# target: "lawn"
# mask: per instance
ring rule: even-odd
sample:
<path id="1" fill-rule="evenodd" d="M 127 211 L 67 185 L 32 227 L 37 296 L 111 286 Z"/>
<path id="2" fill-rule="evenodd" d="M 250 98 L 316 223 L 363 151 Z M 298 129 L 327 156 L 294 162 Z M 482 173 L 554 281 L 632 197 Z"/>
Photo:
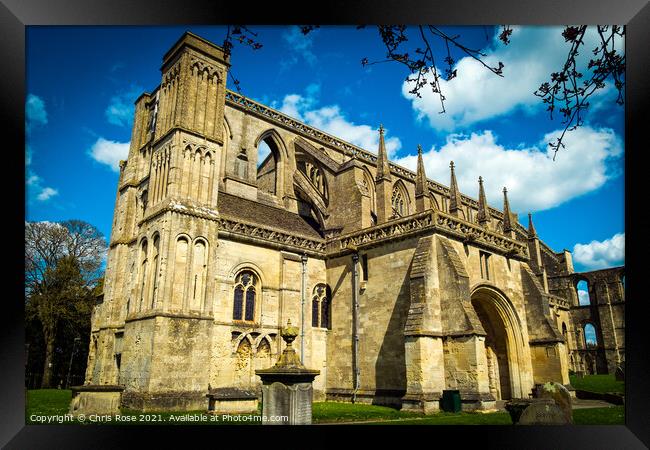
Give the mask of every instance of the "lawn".
<path id="1" fill-rule="evenodd" d="M 574 425 L 623 425 L 625 421 L 624 417 L 625 413 L 624 406 L 611 406 L 613 407 L 597 408 L 591 408 L 577 409 L 573 411 Z"/>
<path id="2" fill-rule="evenodd" d="M 624 381 L 616 381 L 614 375 L 590 375 L 580 378 L 574 375 L 570 375 L 570 384 L 577 390 L 581 390 L 599 393 L 611 393 L 624 394 Z"/>
<path id="3" fill-rule="evenodd" d="M 398 410 L 383 406 L 330 402 L 314 402 L 313 407 L 313 424 L 349 422 L 361 422 L 369 424 L 436 425 L 512 425 L 509 414 L 504 412 L 484 413 L 476 413 L 464 412 L 456 414 L 443 412 L 428 416 L 417 413 Z M 26 423 L 38 423 L 29 419 L 31 415 L 53 416 L 67 414 L 71 398 L 71 390 L 46 389 L 27 391 L 26 404 Z M 245 415 L 248 420 L 235 420 L 224 422 L 220 415 L 210 416 L 204 411 L 160 413 L 144 413 L 150 419 L 145 423 L 165 425 L 178 424 L 184 425 L 193 424 L 213 425 L 226 424 L 231 425 L 260 424 L 250 420 L 254 415 Z M 624 406 L 616 406 L 607 408 L 578 409 L 573 411 L 575 425 L 593 425 L 624 424 Z M 138 424 L 143 414 L 137 411 L 123 410 L 120 424 Z M 104 423 L 117 424 L 118 420 L 114 419 Z M 200 419 L 198 420 L 179 420 L 188 417 Z M 134 420 L 125 422 L 129 417 Z M 177 419 L 171 421 L 172 416 Z"/>
<path id="4" fill-rule="evenodd" d="M 313 423 L 350 422 L 355 421 L 386 420 L 421 417 L 424 415 L 414 412 L 400 411 L 389 407 L 373 405 L 344 403 L 340 402 L 314 402 L 312 410 Z"/>
<path id="5" fill-rule="evenodd" d="M 28 390 L 26 394 L 26 417 L 28 418 L 32 415 L 58 415 L 67 413 L 71 399 L 71 391 L 60 389 L 40 389 L 38 390 Z"/>

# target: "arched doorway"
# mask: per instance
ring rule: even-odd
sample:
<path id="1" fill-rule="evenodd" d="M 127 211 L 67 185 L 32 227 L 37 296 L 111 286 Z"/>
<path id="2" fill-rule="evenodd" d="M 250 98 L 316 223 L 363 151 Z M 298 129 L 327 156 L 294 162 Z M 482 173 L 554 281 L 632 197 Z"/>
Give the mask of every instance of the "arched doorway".
<path id="1" fill-rule="evenodd" d="M 490 393 L 498 400 L 524 397 L 524 385 L 521 372 L 525 366 L 523 360 L 523 338 L 521 334 L 521 326 L 517 315 L 510 301 L 502 294 L 492 287 L 484 286 L 474 289 L 471 298 L 471 303 L 486 333 L 485 344 L 488 378 Z"/>

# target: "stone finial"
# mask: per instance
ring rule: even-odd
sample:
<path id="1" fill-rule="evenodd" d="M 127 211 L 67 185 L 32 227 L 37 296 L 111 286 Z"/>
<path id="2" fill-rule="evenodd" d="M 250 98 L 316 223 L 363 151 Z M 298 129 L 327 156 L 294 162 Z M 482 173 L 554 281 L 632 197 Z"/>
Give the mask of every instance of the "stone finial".
<path id="1" fill-rule="evenodd" d="M 418 156 L 417 165 L 416 178 L 415 195 L 417 196 L 426 194 L 428 190 L 427 187 L 427 179 L 424 166 L 422 155 L 422 148 L 418 143 Z"/>
<path id="2" fill-rule="evenodd" d="M 390 171 L 390 166 L 388 161 L 386 147 L 385 149 L 384 130 L 383 125 L 380 124 L 379 131 L 379 146 L 378 151 L 377 170 L 376 181 L 378 182 L 383 180 L 387 181 L 391 181 L 392 179 Z"/>
<path id="3" fill-rule="evenodd" d="M 286 347 L 275 365 L 275 368 L 294 368 L 292 369 L 300 368 L 305 369 L 299 357 L 296 353 L 292 346 L 293 342 L 299 334 L 299 330 L 298 327 L 292 326 L 289 318 L 286 327 L 282 328 L 280 334 L 282 338 L 286 343 Z"/>
<path id="4" fill-rule="evenodd" d="M 487 206 L 486 196 L 484 191 L 483 180 L 481 176 L 479 176 L 479 196 L 478 209 L 477 220 L 480 225 L 485 226 L 489 223 L 490 219 L 489 207 Z"/>
<path id="5" fill-rule="evenodd" d="M 462 203 L 461 196 L 458 187 L 454 169 L 454 162 L 452 161 L 450 162 L 451 176 L 449 196 L 450 201 L 449 206 L 449 213 L 456 215 L 460 211 Z"/>
<path id="6" fill-rule="evenodd" d="M 537 238 L 537 233 L 533 223 L 532 217 L 532 213 L 529 212 L 528 215 L 529 224 L 528 225 L 528 238 Z"/>
<path id="7" fill-rule="evenodd" d="M 418 144 L 418 154 L 417 167 L 415 191 L 416 208 L 416 212 L 422 212 L 432 208 L 432 202 L 429 193 L 428 184 L 423 161 L 421 145 Z"/>
<path id="8" fill-rule="evenodd" d="M 511 213 L 508 199 L 507 194 L 507 190 L 505 186 L 503 189 L 504 196 L 503 219 L 503 230 L 506 234 L 512 232 Z"/>
<path id="9" fill-rule="evenodd" d="M 281 336 L 287 345 L 287 347 L 291 347 L 292 343 L 299 334 L 299 329 L 296 327 L 291 325 L 290 319 L 287 320 L 287 326 L 281 329 Z"/>

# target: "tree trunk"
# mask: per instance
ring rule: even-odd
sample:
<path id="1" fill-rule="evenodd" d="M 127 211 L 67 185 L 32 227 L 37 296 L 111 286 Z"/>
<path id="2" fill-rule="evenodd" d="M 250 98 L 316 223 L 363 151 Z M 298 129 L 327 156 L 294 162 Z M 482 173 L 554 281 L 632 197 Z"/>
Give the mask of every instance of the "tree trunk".
<path id="1" fill-rule="evenodd" d="M 44 333 L 45 347 L 45 353 L 43 375 L 41 386 L 42 389 L 51 387 L 53 368 L 53 361 L 54 345 L 55 341 L 54 337 L 54 333 Z"/>

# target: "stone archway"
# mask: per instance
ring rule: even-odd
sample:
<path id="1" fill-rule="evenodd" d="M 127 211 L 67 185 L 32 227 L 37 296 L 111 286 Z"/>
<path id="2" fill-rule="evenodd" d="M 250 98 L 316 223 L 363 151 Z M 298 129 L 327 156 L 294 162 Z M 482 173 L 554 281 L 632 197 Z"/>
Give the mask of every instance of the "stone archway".
<path id="1" fill-rule="evenodd" d="M 474 290 L 471 297 L 471 303 L 486 333 L 485 344 L 487 366 L 486 370 L 491 394 L 498 400 L 525 397 L 520 371 L 524 367 L 523 356 L 523 338 L 521 334 L 521 326 L 517 315 L 511 303 L 503 294 L 492 288 L 483 286 Z"/>

